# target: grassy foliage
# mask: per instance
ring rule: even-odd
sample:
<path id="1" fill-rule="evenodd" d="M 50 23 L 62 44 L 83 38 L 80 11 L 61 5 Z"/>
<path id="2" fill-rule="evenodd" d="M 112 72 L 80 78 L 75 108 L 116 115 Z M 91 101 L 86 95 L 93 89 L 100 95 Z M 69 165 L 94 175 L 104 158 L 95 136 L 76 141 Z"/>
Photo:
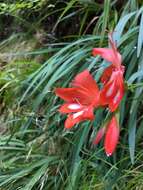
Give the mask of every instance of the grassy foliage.
<path id="1" fill-rule="evenodd" d="M 51 32 L 58 31 L 58 27 L 64 26 L 74 18 L 82 18 L 78 24 L 78 32 L 71 36 L 68 33 L 62 38 L 46 44 L 44 48 L 38 45 L 34 45 L 30 50 L 16 49 L 12 54 L 16 56 L 13 62 L 3 67 L 0 76 L 0 90 L 2 102 L 6 102 L 7 108 L 1 119 L 0 156 L 1 163 L 0 172 L 0 188 L 7 190 L 13 190 L 17 189 L 28 190 L 45 190 L 50 189 L 65 190 L 103 190 L 126 190 L 143 189 L 142 165 L 143 153 L 142 148 L 143 120 L 142 110 L 143 70 L 143 66 L 142 62 L 143 58 L 143 37 L 142 33 L 143 25 L 143 11 L 142 2 L 138 1 L 128 1 L 124 4 L 115 1 L 105 0 L 103 4 L 93 1 L 77 1 L 71 0 L 59 9 L 52 1 L 56 8 L 50 12 L 57 17 L 56 10 L 60 16 L 55 21 Z M 107 63 L 98 57 L 91 57 L 91 48 L 100 46 L 104 47 L 108 46 L 107 41 L 107 30 L 112 31 L 114 27 L 114 31 L 113 36 L 122 55 L 124 64 L 126 69 L 125 76 L 127 89 L 124 98 L 120 107 L 120 121 L 121 133 L 120 142 L 114 156 L 110 158 L 105 155 L 101 144 L 97 147 L 92 147 L 92 141 L 97 131 L 108 115 L 107 110 L 101 109 L 96 112 L 96 119 L 93 123 L 85 122 L 76 126 L 70 131 L 64 131 L 64 123 L 65 117 L 59 114 L 57 110 L 62 102 L 54 95 L 54 87 L 67 87 L 75 75 L 86 68 L 90 70 L 95 79 L 98 81 Z M 43 60 L 47 60 L 39 67 L 35 60 L 35 55 L 45 56 Z M 49 15 L 43 15 L 38 17 L 37 26 Z M 17 88 L 18 90 L 18 97 L 14 97 Z M 5 47 L 9 47 L 6 40 Z M 25 56 L 29 56 L 25 61 Z M 4 42 L 1 47 L 4 48 Z"/>

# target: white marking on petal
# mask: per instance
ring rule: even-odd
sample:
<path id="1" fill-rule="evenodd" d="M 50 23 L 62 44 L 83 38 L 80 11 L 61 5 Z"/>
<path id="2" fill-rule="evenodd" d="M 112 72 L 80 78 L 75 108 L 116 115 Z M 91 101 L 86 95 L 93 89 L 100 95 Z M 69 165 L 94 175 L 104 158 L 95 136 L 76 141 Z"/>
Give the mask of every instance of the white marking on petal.
<path id="1" fill-rule="evenodd" d="M 74 114 L 73 115 L 73 119 L 74 119 L 83 114 L 84 111 L 79 111 L 81 112 L 78 112 Z"/>
<path id="2" fill-rule="evenodd" d="M 113 103 L 116 104 L 120 95 L 120 91 L 119 90 L 113 100 Z"/>
<path id="3" fill-rule="evenodd" d="M 70 104 L 68 107 L 69 109 L 74 110 L 81 108 L 82 107 L 78 104 Z"/>
<path id="4" fill-rule="evenodd" d="M 108 152 L 107 157 L 110 157 L 111 155 L 111 153 L 109 153 Z"/>
<path id="5" fill-rule="evenodd" d="M 106 93 L 106 97 L 110 97 L 112 95 L 114 87 L 114 81 Z"/>

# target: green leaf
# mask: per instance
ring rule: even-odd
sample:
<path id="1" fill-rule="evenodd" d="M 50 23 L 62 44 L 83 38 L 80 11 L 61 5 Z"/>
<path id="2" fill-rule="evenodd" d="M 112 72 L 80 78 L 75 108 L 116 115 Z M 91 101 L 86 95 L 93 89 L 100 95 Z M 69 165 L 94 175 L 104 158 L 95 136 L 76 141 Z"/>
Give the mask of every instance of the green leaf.
<path id="1" fill-rule="evenodd" d="M 143 87 L 139 88 L 137 88 L 134 95 L 134 99 L 131 106 L 130 111 L 129 124 L 128 122 L 129 129 L 128 127 L 129 135 L 129 144 L 130 156 L 132 164 L 134 164 L 135 150 L 135 137 L 136 133 L 137 119 L 137 115 L 140 103 L 141 94 L 143 91 Z M 143 55 L 142 55 L 139 60 L 138 67 L 138 71 L 142 70 L 143 68 L 143 63 L 142 58 L 143 60 Z M 140 82 L 141 78 L 142 77 L 138 78 L 137 82 Z M 139 99 L 138 100 L 138 101 L 135 100 Z"/>
<path id="2" fill-rule="evenodd" d="M 131 84 L 137 79 L 139 78 L 142 79 L 143 77 L 143 70 L 140 70 L 138 71 L 132 75 L 131 76 L 128 80 L 128 83 Z"/>
<path id="3" fill-rule="evenodd" d="M 142 13 L 140 22 L 139 31 L 138 39 L 137 48 L 137 57 L 141 56 L 140 55 L 141 50 L 143 45 L 143 13 Z"/>
<path id="4" fill-rule="evenodd" d="M 100 47 L 102 45 L 105 33 L 107 28 L 106 29 L 109 17 L 110 5 L 110 0 L 105 0 L 104 3 L 103 19 L 102 28 L 101 34 Z"/>
<path id="5" fill-rule="evenodd" d="M 31 179 L 30 178 L 29 183 L 27 183 L 25 187 L 21 188 L 21 190 L 32 190 L 32 189 L 34 186 L 46 172 L 48 168 L 49 162 L 46 162 L 39 170 L 38 169 L 36 173 L 35 171 L 35 173 Z"/>
<path id="6" fill-rule="evenodd" d="M 131 13 L 130 13 L 121 18 L 116 26 L 114 30 L 113 37 L 117 44 L 120 42 L 120 39 L 125 27 L 127 23 L 136 13 L 136 11 Z"/>
<path id="7" fill-rule="evenodd" d="M 53 33 L 60 22 L 63 17 L 66 13 L 77 1 L 78 0 L 70 0 L 67 4 L 66 8 L 64 8 L 64 10 L 58 19 L 54 27 L 53 28 L 52 33 Z"/>

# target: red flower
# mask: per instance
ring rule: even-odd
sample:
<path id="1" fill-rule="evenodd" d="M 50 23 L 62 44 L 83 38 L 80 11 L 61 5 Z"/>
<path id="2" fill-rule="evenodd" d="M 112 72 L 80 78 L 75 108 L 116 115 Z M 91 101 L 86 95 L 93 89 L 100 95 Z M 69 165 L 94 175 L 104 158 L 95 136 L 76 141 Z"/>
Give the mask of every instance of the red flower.
<path id="1" fill-rule="evenodd" d="M 92 54 L 95 55 L 93 56 L 99 55 L 103 58 L 109 62 L 111 62 L 113 66 L 114 67 L 120 70 L 122 66 L 121 67 L 122 59 L 120 54 L 117 50 L 117 48 L 112 38 L 112 36 L 110 33 L 109 37 L 109 41 L 111 48 L 93 48 Z"/>
<path id="2" fill-rule="evenodd" d="M 101 95 L 100 99 L 101 101 L 101 105 L 108 105 L 110 110 L 113 112 L 117 109 L 121 101 L 124 94 L 124 81 L 123 77 L 124 71 L 124 67 L 125 66 L 121 65 L 121 56 L 119 52 L 118 52 L 115 44 L 112 39 L 111 34 L 109 37 L 109 40 L 111 48 L 94 48 L 93 51 L 93 55 L 99 55 L 108 61 L 112 63 L 109 67 L 106 68 L 101 77 L 101 80 L 103 84 L 103 88 L 101 90 Z"/>
<path id="3" fill-rule="evenodd" d="M 118 122 L 115 116 L 113 116 L 113 117 L 109 123 L 106 130 L 107 130 L 106 132 L 104 145 L 105 151 L 107 155 L 107 156 L 111 156 L 114 151 L 115 151 L 117 143 L 118 143 L 119 135 L 119 129 Z"/>
<path id="4" fill-rule="evenodd" d="M 100 128 L 96 135 L 95 140 L 94 138 L 93 144 L 97 145 L 101 140 L 103 137 L 105 133 L 105 127 L 101 127 L 103 128 Z"/>
<path id="5" fill-rule="evenodd" d="M 101 91 L 101 95 L 100 97 L 102 106 L 103 105 L 108 105 L 111 112 L 114 112 L 118 107 L 123 97 L 124 93 L 124 88 L 123 73 L 120 71 L 113 71 L 110 78 L 107 83 L 106 82 Z"/>
<path id="6" fill-rule="evenodd" d="M 106 127 L 103 127 L 98 131 L 94 141 L 93 140 L 93 144 L 97 145 L 101 140 L 105 133 L 105 138 L 104 145 L 105 151 L 107 155 L 107 156 L 111 156 L 112 154 L 115 150 L 116 146 L 118 142 L 119 136 L 119 129 L 118 122 L 115 116 L 113 116 L 109 123 L 108 123 Z"/>
<path id="7" fill-rule="evenodd" d="M 72 88 L 58 88 L 55 90 L 55 94 L 67 102 L 64 105 L 63 104 L 59 110 L 60 112 L 65 114 L 67 113 L 69 114 L 68 117 L 65 122 L 65 128 L 70 128 L 74 126 L 75 124 L 85 120 L 93 120 L 94 118 L 93 109 L 98 106 L 99 106 L 99 90 L 95 80 L 93 79 L 88 70 L 86 70 L 76 76 L 72 83 Z"/>

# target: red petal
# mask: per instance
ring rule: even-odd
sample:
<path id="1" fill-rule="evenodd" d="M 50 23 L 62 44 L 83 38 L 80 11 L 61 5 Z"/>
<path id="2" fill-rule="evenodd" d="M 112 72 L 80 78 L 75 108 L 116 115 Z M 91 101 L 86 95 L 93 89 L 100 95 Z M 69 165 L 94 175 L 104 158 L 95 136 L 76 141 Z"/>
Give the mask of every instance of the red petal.
<path id="1" fill-rule="evenodd" d="M 95 140 L 94 138 L 93 144 L 97 145 L 101 140 L 105 133 L 105 127 L 101 127 L 103 128 L 100 128 L 96 135 Z"/>
<path id="2" fill-rule="evenodd" d="M 111 112 L 114 112 L 118 107 L 124 95 L 124 86 L 123 77 L 121 72 L 118 72 L 116 78 L 116 82 L 115 80 L 116 84 L 116 94 L 115 92 L 113 99 L 112 97 L 112 101 L 109 102 L 109 107 Z"/>
<path id="3" fill-rule="evenodd" d="M 111 156 L 114 151 L 115 151 L 117 143 L 118 143 L 119 135 L 119 128 L 117 120 L 115 116 L 114 116 L 109 123 L 107 127 L 107 132 L 106 132 L 104 145 L 105 151 L 107 155 L 107 156 Z"/>
<path id="4" fill-rule="evenodd" d="M 57 88 L 55 91 L 56 95 L 68 102 L 71 103 L 75 103 L 87 106 L 93 103 L 94 102 L 98 102 L 99 96 L 99 94 L 90 94 L 89 91 L 85 90 L 86 89 L 76 88 Z"/>
<path id="5" fill-rule="evenodd" d="M 96 108 L 99 104 L 99 90 L 96 82 L 93 78 L 91 74 L 90 74 L 88 70 L 86 70 L 76 76 L 72 83 L 73 86 L 78 88 L 77 89 L 77 90 L 79 94 L 80 98 L 79 102 L 84 105 L 88 105 L 91 104 L 95 106 Z"/>
<path id="6" fill-rule="evenodd" d="M 101 91 L 100 96 L 101 105 L 107 105 L 108 103 L 111 112 L 114 112 L 116 110 L 120 103 L 123 97 L 124 93 L 124 88 L 123 77 L 123 73 L 120 71 L 114 71 L 111 76 L 109 81 L 105 85 Z"/>
<path id="7" fill-rule="evenodd" d="M 81 120 L 82 122 L 82 116 L 81 115 L 75 118 L 74 119 L 74 114 L 69 114 L 68 117 L 65 122 L 65 128 L 68 129 L 72 128 L 75 124 L 80 122 Z M 77 111 L 77 113 L 78 113 L 78 112 Z M 82 113 L 81 112 L 81 114 L 82 114 Z"/>
<path id="8" fill-rule="evenodd" d="M 95 107 L 97 107 L 99 104 L 99 90 L 95 80 L 93 79 L 88 70 L 86 70 L 76 76 L 72 83 L 72 85 L 75 87 L 71 88 L 57 88 L 55 91 L 56 95 L 68 102 L 71 103 L 75 103 L 80 104 L 86 106 L 92 105 Z"/>
<path id="9" fill-rule="evenodd" d="M 100 96 L 100 101 L 101 105 L 105 105 L 110 103 L 111 102 L 112 102 L 117 90 L 116 87 L 116 83 L 113 81 L 109 81 L 103 88 L 101 91 Z"/>
<path id="10" fill-rule="evenodd" d="M 110 111 L 113 112 L 117 109 L 123 97 L 124 93 L 123 89 L 119 89 L 113 99 L 109 104 Z"/>
<path id="11" fill-rule="evenodd" d="M 113 71 L 114 71 L 115 67 L 112 65 L 109 66 L 109 67 L 105 69 L 101 77 L 101 82 L 104 84 L 108 82 L 111 76 Z"/>
<path id="12" fill-rule="evenodd" d="M 106 48 L 93 48 L 92 55 L 93 53 L 93 56 L 99 55 L 103 58 L 109 62 L 114 62 L 114 53 L 112 49 Z"/>
<path id="13" fill-rule="evenodd" d="M 90 106 L 90 107 L 85 108 L 84 111 L 83 115 L 83 119 L 87 120 L 91 120 L 91 122 L 94 118 L 95 117 L 93 113 L 94 109 L 94 108 Z"/>
<path id="14" fill-rule="evenodd" d="M 77 95 L 77 89 L 75 88 L 56 88 L 55 91 L 56 95 L 63 99 L 64 100 L 69 102 L 73 102 L 76 100 L 74 100 Z"/>
<path id="15" fill-rule="evenodd" d="M 103 58 L 109 62 L 111 62 L 115 67 L 119 69 L 121 66 L 121 57 L 120 53 L 116 50 L 118 49 L 113 48 L 116 47 L 112 45 L 114 44 L 111 44 L 112 49 L 106 48 L 93 48 L 92 54 L 95 55 L 93 56 L 99 55 Z"/>
<path id="16" fill-rule="evenodd" d="M 121 65 L 122 60 L 121 55 L 117 50 L 117 48 L 112 36 L 112 34 L 109 34 L 109 42 L 111 47 L 113 51 L 114 57 L 114 61 L 113 61 L 115 66 L 119 69 L 121 69 L 122 66 Z"/>
<path id="17" fill-rule="evenodd" d="M 93 109 L 92 107 L 88 107 L 80 111 L 73 114 L 69 114 L 68 117 L 65 122 L 65 128 L 68 129 L 72 128 L 75 124 L 85 120 L 93 120 L 94 118 Z"/>
<path id="18" fill-rule="evenodd" d="M 75 103 L 66 103 L 62 105 L 59 110 L 61 113 L 69 113 L 81 111 L 84 107 L 82 105 Z"/>
<path id="19" fill-rule="evenodd" d="M 81 88 L 78 88 L 77 92 L 78 90 L 78 95 L 79 95 L 77 103 L 81 103 L 80 104 L 88 106 L 89 105 L 93 105 L 95 107 L 99 106 L 100 102 L 99 103 L 100 92 L 93 94 L 95 93 L 91 93 L 91 91 L 87 91 Z"/>
<path id="20" fill-rule="evenodd" d="M 72 84 L 73 86 L 82 88 L 84 91 L 88 91 L 88 93 L 93 94 L 91 93 L 95 94 L 99 92 L 99 90 L 96 82 L 93 78 L 91 74 L 90 74 L 88 70 L 84 70 L 84 71 L 77 75 L 73 81 Z"/>

